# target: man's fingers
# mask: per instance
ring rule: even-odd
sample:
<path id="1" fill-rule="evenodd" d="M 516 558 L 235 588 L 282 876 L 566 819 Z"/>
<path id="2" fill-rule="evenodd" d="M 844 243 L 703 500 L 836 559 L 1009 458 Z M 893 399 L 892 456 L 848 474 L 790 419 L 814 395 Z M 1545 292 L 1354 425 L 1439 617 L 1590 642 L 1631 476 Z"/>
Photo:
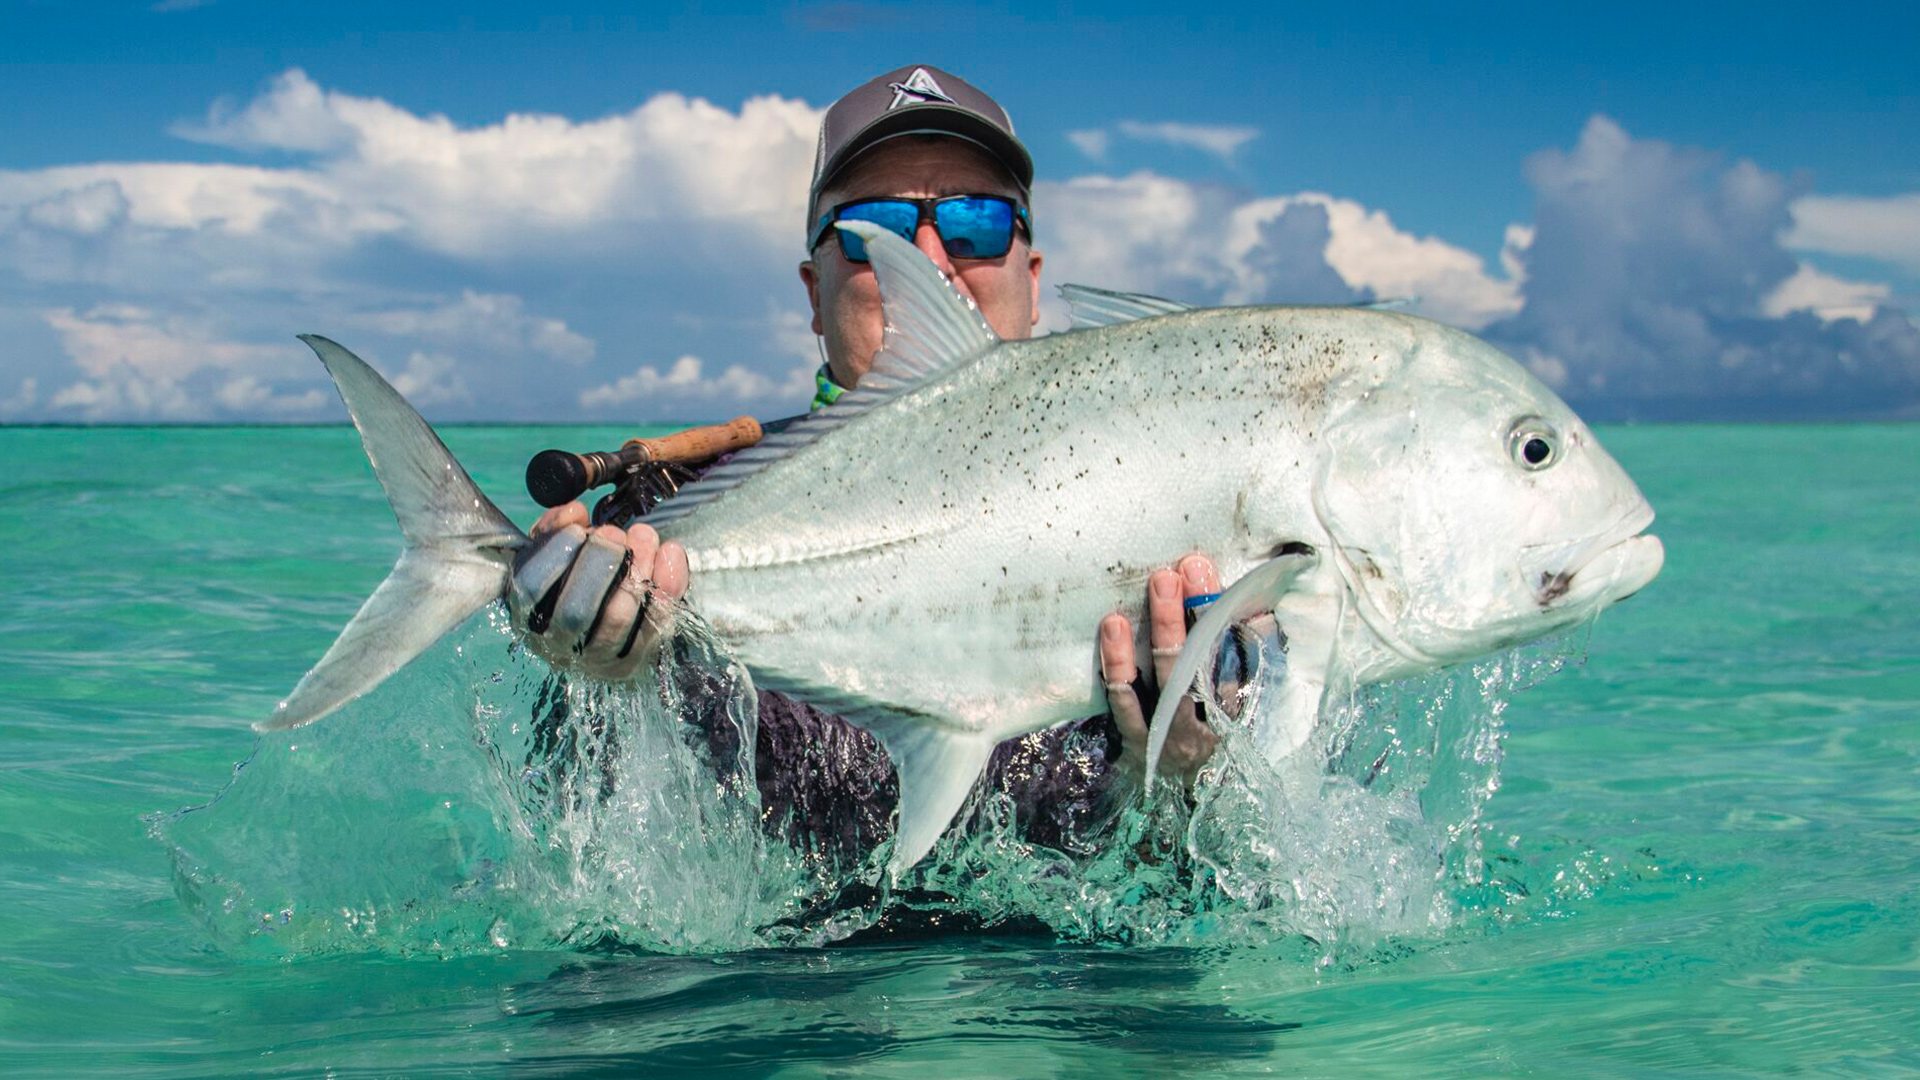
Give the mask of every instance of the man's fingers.
<path id="1" fill-rule="evenodd" d="M 636 580 L 655 581 L 654 566 L 660 545 L 658 534 L 651 526 L 639 522 L 627 527 L 621 540 L 632 552 L 632 575 Z"/>
<path id="2" fill-rule="evenodd" d="M 508 592 L 509 607 L 515 621 L 531 633 L 540 634 L 547 629 L 552 607 L 544 602 L 568 573 L 579 550 L 586 541 L 586 531 L 576 524 L 558 528 L 523 551 L 515 565 Z"/>
<path id="3" fill-rule="evenodd" d="M 1150 575 L 1148 582 L 1149 641 L 1152 649 L 1155 680 L 1165 691 L 1165 683 L 1186 636 L 1186 627 L 1182 605 L 1182 586 L 1180 577 L 1173 570 L 1163 568 Z"/>
<path id="4" fill-rule="evenodd" d="M 536 539 L 569 525 L 575 525 L 585 529 L 591 520 L 586 507 L 578 501 L 551 508 L 541 514 L 530 530 L 530 535 Z"/>
<path id="5" fill-rule="evenodd" d="M 1132 686 L 1138 674 L 1132 625 L 1124 615 L 1113 613 L 1103 619 L 1099 628 L 1099 648 L 1102 674 L 1107 690 L 1109 708 L 1121 733 L 1123 744 L 1144 746 L 1147 735 L 1147 725 L 1143 705 Z"/>
<path id="6" fill-rule="evenodd" d="M 638 664 L 642 650 L 638 642 L 625 656 L 621 655 L 634 635 L 636 620 L 640 614 L 646 583 L 638 577 L 641 571 L 637 563 L 629 566 L 628 572 L 607 599 L 598 627 L 581 651 L 581 662 L 585 670 L 599 677 L 616 680 L 631 672 Z"/>
<path id="7" fill-rule="evenodd" d="M 1207 556 L 1196 553 L 1183 557 L 1176 566 L 1182 580 L 1183 600 L 1184 607 L 1196 618 L 1206 605 L 1216 599 L 1222 591 L 1221 580 L 1217 569 Z"/>
<path id="8" fill-rule="evenodd" d="M 1162 692 L 1181 692 L 1183 699 L 1174 711 L 1160 765 L 1162 774 L 1190 779 L 1212 754 L 1218 740 L 1198 714 L 1197 707 L 1182 689 L 1164 685 L 1187 637 L 1188 599 L 1197 600 L 1196 608 L 1201 608 L 1221 591 L 1218 571 L 1207 557 L 1196 554 L 1183 558 L 1175 567 L 1156 571 L 1148 579 L 1149 638 L 1156 678 Z M 1123 614 L 1115 613 L 1102 620 L 1099 637 L 1102 675 L 1107 687 L 1109 706 L 1121 736 L 1125 754 L 1136 759 L 1143 757 L 1149 740 L 1147 706 L 1136 689 L 1138 670 L 1132 625 Z"/>
<path id="9" fill-rule="evenodd" d="M 625 662 L 634 668 L 670 631 L 677 603 L 686 593 L 689 583 L 689 566 L 684 548 L 676 542 L 658 543 L 650 562 L 651 571 L 647 594 L 640 604 L 643 623 L 633 638 Z M 658 540 L 656 533 L 651 539 L 657 544 Z"/>
<path id="10" fill-rule="evenodd" d="M 651 547 L 640 549 L 631 543 L 631 532 L 603 524 L 591 531 L 588 550 L 580 556 L 556 612 L 548 644 L 558 652 L 577 647 L 590 674 L 606 677 L 600 666 L 611 660 L 629 639 L 638 607 L 632 596 L 626 594 L 630 583 L 644 580 L 652 553 Z M 598 583 L 599 569 L 590 562 L 597 559 L 603 566 L 616 550 L 620 554 L 614 575 L 598 592 L 599 600 L 584 629 L 573 632 L 594 585 Z M 567 616 L 560 611 L 576 598 L 584 606 Z M 583 582 L 576 593 L 575 580 Z"/>
<path id="11" fill-rule="evenodd" d="M 1210 757 L 1218 738 L 1208 729 L 1186 687 L 1172 687 L 1165 684 L 1187 638 L 1188 623 L 1221 592 L 1219 573 L 1209 558 L 1195 553 L 1182 558 L 1173 569 L 1159 571 L 1150 577 L 1148 602 L 1155 671 L 1162 692 L 1181 693 L 1181 699 L 1170 720 L 1168 736 L 1159 766 L 1163 775 L 1182 777 L 1190 781 L 1195 771 Z"/>
<path id="12" fill-rule="evenodd" d="M 549 648 L 560 653 L 581 648 L 600 620 L 602 610 L 628 562 L 629 553 L 620 530 L 603 526 L 589 534 L 574 562 L 554 608 L 546 638 Z"/>
<path id="13" fill-rule="evenodd" d="M 615 681 L 630 678 L 653 654 L 656 644 L 671 625 L 674 602 L 686 594 L 691 574 L 685 549 L 677 543 L 662 543 L 655 529 L 639 522 L 624 530 L 609 525 L 586 530 L 586 509 L 577 502 L 545 512 L 533 527 L 536 540 L 517 567 L 509 594 L 516 621 L 529 632 L 529 643 L 538 655 L 594 678 Z"/>
<path id="14" fill-rule="evenodd" d="M 658 594 L 675 601 L 685 596 L 690 583 L 690 570 L 685 548 L 677 542 L 669 541 L 660 545 L 653 561 L 653 578 Z"/>
<path id="15" fill-rule="evenodd" d="M 1157 571 L 1149 580 L 1149 607 L 1156 678 L 1162 689 L 1185 693 L 1189 688 L 1166 687 L 1165 682 L 1186 640 L 1188 624 L 1220 593 L 1220 578 L 1217 570 L 1206 556 L 1195 553 L 1183 557 L 1172 570 Z"/>

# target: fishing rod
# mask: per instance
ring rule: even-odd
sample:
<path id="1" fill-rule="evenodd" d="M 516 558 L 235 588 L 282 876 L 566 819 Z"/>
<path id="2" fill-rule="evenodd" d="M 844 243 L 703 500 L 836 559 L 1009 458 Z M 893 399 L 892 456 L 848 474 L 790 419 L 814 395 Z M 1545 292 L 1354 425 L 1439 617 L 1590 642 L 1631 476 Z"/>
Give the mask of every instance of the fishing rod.
<path id="1" fill-rule="evenodd" d="M 526 472 L 527 490 L 535 501 L 545 507 L 556 507 L 575 500 L 591 489 L 610 484 L 615 488 L 594 505 L 593 523 L 623 526 L 642 516 L 699 474 L 694 467 L 757 444 L 764 434 L 760 424 L 748 415 L 723 423 L 694 428 L 661 437 L 628 439 L 617 451 L 576 453 L 558 449 L 542 450 L 529 461 Z"/>

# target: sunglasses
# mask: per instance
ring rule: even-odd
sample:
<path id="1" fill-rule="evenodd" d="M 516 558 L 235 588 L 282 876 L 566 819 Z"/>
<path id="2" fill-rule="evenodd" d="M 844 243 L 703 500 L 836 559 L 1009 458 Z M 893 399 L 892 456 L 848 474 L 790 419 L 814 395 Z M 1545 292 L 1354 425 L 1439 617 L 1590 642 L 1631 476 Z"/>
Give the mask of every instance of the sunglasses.
<path id="1" fill-rule="evenodd" d="M 992 195 L 958 195 L 924 199 L 885 197 L 861 199 L 839 204 L 821 218 L 810 239 L 808 251 L 818 248 L 829 232 L 837 232 L 843 256 L 851 263 L 868 263 L 869 257 L 864 240 L 850 232 L 832 229 L 838 221 L 864 221 L 883 227 L 911 243 L 921 223 L 931 219 L 950 259 L 993 259 L 1008 253 L 1016 225 L 1031 242 L 1032 228 L 1029 211 L 1011 199 Z"/>

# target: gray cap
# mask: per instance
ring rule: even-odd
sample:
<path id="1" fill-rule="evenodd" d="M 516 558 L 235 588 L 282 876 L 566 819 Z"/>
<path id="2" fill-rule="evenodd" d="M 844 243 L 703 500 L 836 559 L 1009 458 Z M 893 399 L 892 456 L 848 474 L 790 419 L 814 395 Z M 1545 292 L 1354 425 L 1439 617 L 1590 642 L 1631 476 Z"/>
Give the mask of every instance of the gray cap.
<path id="1" fill-rule="evenodd" d="M 844 95 L 829 108 L 822 122 L 808 204 L 807 230 L 811 233 L 813 207 L 819 195 L 855 158 L 888 139 L 911 134 L 935 134 L 965 139 L 981 147 L 1002 163 L 1024 194 L 1031 186 L 1034 167 L 1029 152 L 1015 135 L 1010 116 L 993 98 L 956 76 L 928 65 L 911 65 L 883 74 Z"/>

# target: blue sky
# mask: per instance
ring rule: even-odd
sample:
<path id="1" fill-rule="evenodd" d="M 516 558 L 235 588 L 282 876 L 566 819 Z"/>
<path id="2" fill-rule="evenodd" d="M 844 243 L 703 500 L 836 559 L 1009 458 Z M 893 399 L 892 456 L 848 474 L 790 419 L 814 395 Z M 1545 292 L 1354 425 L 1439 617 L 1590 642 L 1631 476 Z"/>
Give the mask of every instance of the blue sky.
<path id="1" fill-rule="evenodd" d="M 0 421 L 310 420 L 340 415 L 292 333 L 326 331 L 381 365 L 436 419 L 639 420 L 791 411 L 814 359 L 796 278 L 801 193 L 818 111 L 841 91 L 898 63 L 929 62 L 963 74 L 1006 103 L 1039 163 L 1036 209 L 1051 277 L 1215 302 L 1326 301 L 1415 294 L 1422 312 L 1486 334 L 1595 417 L 1691 418 L 1920 415 L 1920 100 L 1911 54 L 1920 18 L 1903 7 L 1627 6 L 1568 13 L 1546 5 L 1223 5 L 1192 15 L 1161 5 L 917 6 L 858 3 L 510 6 L 414 4 L 7 3 L 0 12 L 0 274 Z"/>

